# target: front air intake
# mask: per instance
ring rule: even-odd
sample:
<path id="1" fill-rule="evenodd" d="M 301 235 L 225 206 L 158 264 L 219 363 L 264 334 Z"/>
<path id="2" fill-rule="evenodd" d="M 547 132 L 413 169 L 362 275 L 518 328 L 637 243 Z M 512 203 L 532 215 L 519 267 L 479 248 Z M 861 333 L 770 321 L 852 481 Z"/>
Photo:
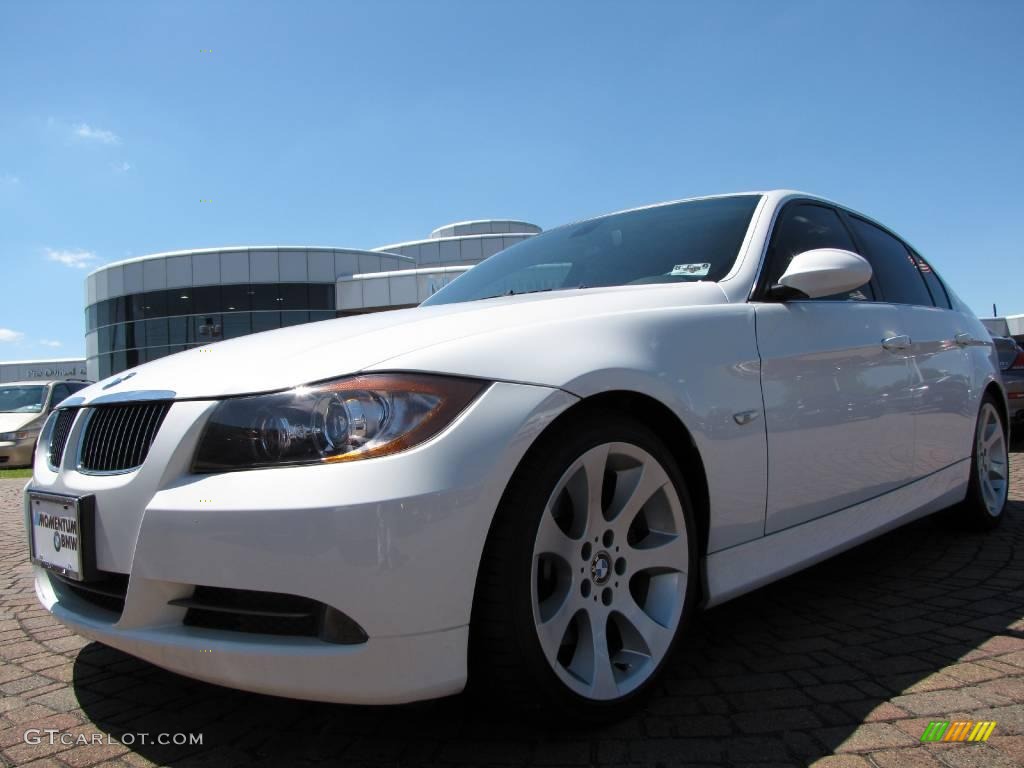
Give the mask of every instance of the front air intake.
<path id="1" fill-rule="evenodd" d="M 131 470 L 142 465 L 155 438 L 171 406 L 171 402 L 157 402 L 122 404 L 96 407 L 90 410 L 79 457 L 79 469 L 88 472 L 119 472 Z"/>

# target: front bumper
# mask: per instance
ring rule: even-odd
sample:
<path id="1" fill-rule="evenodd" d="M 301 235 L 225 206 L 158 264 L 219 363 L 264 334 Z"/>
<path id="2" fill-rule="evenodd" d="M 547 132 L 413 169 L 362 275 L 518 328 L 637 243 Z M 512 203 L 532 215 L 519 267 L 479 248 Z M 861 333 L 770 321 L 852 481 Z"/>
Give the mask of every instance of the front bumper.
<path id="1" fill-rule="evenodd" d="M 496 382 L 446 430 L 426 444 L 393 456 L 340 464 L 278 468 L 199 476 L 188 471 L 198 437 L 215 403 L 208 401 L 176 402 L 170 410 L 142 468 L 123 475 L 84 475 L 73 469 L 73 450 L 67 450 L 61 472 L 50 471 L 42 451 L 37 452 L 33 490 L 96 497 L 95 563 L 102 572 L 131 575 L 120 614 L 90 604 L 38 567 L 35 586 L 41 602 L 60 620 L 83 635 L 185 675 L 238 688 L 291 697 L 353 703 L 395 703 L 456 693 L 465 683 L 468 628 L 477 569 L 490 522 L 509 477 L 534 438 L 576 398 L 557 389 Z M 357 645 L 337 645 L 309 637 L 283 637 L 184 625 L 186 608 L 168 602 L 190 597 L 198 586 L 283 593 L 316 600 L 345 614 L 361 626 L 369 639 Z M 68 441 L 74 446 L 83 420 L 78 418 Z"/>
<path id="2" fill-rule="evenodd" d="M 36 440 L 35 435 L 33 437 L 17 441 L 6 441 L 0 442 L 0 468 L 28 467 L 32 465 Z"/>

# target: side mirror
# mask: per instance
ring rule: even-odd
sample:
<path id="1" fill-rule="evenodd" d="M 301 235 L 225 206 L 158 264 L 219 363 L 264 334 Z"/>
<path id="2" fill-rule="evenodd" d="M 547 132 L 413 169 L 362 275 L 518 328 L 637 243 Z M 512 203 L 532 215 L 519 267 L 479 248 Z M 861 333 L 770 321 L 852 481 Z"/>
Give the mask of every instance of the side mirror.
<path id="1" fill-rule="evenodd" d="M 803 252 L 793 257 L 789 265 L 777 284 L 769 289 L 768 297 L 782 300 L 797 298 L 818 298 L 851 291 L 868 283 L 872 276 L 872 268 L 868 261 L 856 253 L 839 249 L 823 248 Z"/>

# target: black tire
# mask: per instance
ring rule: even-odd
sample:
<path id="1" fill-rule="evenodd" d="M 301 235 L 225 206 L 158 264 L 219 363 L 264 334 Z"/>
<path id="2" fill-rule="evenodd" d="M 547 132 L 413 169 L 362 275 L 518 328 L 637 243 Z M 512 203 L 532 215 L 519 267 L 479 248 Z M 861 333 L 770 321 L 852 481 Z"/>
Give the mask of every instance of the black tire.
<path id="1" fill-rule="evenodd" d="M 616 412 L 593 411 L 544 435 L 527 454 L 505 492 L 488 537 L 479 572 L 471 626 L 470 653 L 470 691 L 480 693 L 489 701 L 539 718 L 557 714 L 561 722 L 594 723 L 620 718 L 639 705 L 655 686 L 697 605 L 699 592 L 697 532 L 692 505 L 683 478 L 669 450 L 650 429 Z M 534 547 L 545 506 L 561 479 L 580 456 L 604 443 L 626 443 L 649 453 L 667 474 L 681 504 L 689 559 L 681 612 L 672 641 L 656 666 L 643 683 L 620 698 L 599 701 L 578 694 L 558 677 L 542 649 L 534 619 L 533 576 Z M 573 579 L 587 580 L 572 568 Z"/>
<path id="2" fill-rule="evenodd" d="M 1009 472 L 1009 445 L 1007 423 L 999 402 L 991 393 L 987 393 L 982 399 L 975 430 L 969 484 L 966 498 L 956 509 L 956 517 L 959 523 L 972 530 L 983 531 L 992 530 L 998 526 L 1003 518 L 1008 494 Z M 1002 431 L 1001 446 L 1002 458 L 1005 468 L 1005 490 L 1001 490 L 996 496 L 1001 496 L 1001 501 L 993 505 L 990 486 L 987 493 L 983 488 L 982 473 L 979 467 L 989 458 L 982 452 L 980 434 L 983 429 L 991 428 L 993 412 Z"/>

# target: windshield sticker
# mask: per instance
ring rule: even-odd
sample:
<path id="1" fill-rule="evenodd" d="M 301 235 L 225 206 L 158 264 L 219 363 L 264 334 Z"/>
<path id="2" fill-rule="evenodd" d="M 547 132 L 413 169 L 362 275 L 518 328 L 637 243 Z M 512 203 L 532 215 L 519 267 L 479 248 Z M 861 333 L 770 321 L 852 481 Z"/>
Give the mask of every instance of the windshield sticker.
<path id="1" fill-rule="evenodd" d="M 694 276 L 699 277 L 708 276 L 710 269 L 710 263 L 695 263 L 691 264 L 683 264 L 674 266 L 670 274 L 672 276 Z"/>

